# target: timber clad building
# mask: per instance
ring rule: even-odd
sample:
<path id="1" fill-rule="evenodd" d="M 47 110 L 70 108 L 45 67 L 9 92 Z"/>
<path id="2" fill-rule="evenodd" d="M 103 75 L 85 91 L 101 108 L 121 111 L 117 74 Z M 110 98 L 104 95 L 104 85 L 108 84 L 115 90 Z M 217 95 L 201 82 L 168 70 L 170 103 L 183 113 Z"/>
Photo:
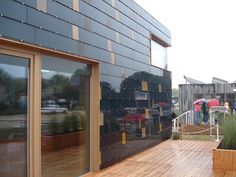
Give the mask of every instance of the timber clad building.
<path id="1" fill-rule="evenodd" d="M 0 0 L 0 130 L 0 176 L 9 177 L 72 177 L 81 175 L 103 168 L 160 142 L 164 138 L 169 138 L 171 131 L 170 111 L 171 107 L 171 74 L 167 66 L 167 49 L 171 42 L 170 31 L 131 0 Z"/>

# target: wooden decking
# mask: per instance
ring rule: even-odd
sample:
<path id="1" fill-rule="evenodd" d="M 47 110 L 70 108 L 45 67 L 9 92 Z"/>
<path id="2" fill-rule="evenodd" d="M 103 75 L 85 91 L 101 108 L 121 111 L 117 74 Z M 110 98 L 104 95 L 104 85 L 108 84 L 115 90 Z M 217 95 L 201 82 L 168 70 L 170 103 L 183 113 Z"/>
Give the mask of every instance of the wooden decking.
<path id="1" fill-rule="evenodd" d="M 84 176 L 89 177 L 236 177 L 236 171 L 217 171 L 212 169 L 212 149 L 216 147 L 217 143 L 213 141 L 202 141 L 180 140 L 168 140 L 156 146 L 123 161 L 110 167 L 95 173 L 91 173 Z"/>

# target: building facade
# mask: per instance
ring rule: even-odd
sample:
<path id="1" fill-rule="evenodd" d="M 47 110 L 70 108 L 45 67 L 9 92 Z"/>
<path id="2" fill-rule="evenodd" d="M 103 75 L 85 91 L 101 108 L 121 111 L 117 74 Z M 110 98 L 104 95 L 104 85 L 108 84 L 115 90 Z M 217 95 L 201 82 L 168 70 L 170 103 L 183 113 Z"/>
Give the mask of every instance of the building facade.
<path id="1" fill-rule="evenodd" d="M 170 31 L 146 12 L 132 0 L 71 0 L 67 1 L 57 0 L 1 0 L 0 5 L 0 98 L 0 176 L 11 177 L 33 176 L 38 177 L 67 177 L 78 176 L 105 167 L 158 143 L 170 136 L 171 130 L 170 112 L 171 108 L 171 73 L 168 69 L 167 62 L 167 49 L 171 44 Z"/>

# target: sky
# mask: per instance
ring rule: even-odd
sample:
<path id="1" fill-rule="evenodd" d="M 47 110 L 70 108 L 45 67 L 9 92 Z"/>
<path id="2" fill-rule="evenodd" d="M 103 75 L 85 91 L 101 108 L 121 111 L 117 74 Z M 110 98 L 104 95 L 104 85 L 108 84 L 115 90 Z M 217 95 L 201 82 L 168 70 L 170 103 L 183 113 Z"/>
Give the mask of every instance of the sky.
<path id="1" fill-rule="evenodd" d="M 236 74 L 234 74 L 234 69 L 236 72 L 236 9 L 236 0 L 134 0 L 162 24 L 168 28 L 171 32 L 172 47 L 168 48 L 168 70 L 172 71 L 172 87 L 177 89 L 179 84 L 186 84 L 183 75 L 206 83 L 211 83 L 213 76 L 233 83 L 236 79 Z"/>

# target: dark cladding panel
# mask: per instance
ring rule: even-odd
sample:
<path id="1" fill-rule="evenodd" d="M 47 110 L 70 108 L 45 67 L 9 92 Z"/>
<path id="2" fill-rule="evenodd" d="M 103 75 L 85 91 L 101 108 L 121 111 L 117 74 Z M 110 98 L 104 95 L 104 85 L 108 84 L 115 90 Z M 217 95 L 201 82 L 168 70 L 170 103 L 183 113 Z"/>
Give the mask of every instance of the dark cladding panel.
<path id="1" fill-rule="evenodd" d="M 134 40 L 138 41 L 139 42 L 140 42 L 146 46 L 150 46 L 150 39 L 145 37 L 141 35 L 136 32 L 134 32 Z"/>
<path id="2" fill-rule="evenodd" d="M 100 73 L 107 75 L 115 76 L 117 77 L 121 77 L 121 67 L 119 66 L 114 65 L 107 63 L 101 63 Z"/>
<path id="3" fill-rule="evenodd" d="M 36 44 L 44 46 L 50 48 L 54 49 L 71 53 L 76 54 L 78 53 L 78 42 L 76 41 L 57 34 L 40 29 L 36 29 L 35 40 Z"/>
<path id="4" fill-rule="evenodd" d="M 120 35 L 120 43 L 126 46 L 142 53 L 148 55 L 150 55 L 150 49 L 147 47 L 141 44 L 136 41 L 135 41 L 130 38 L 128 38 L 128 37 L 121 34 Z"/>
<path id="5" fill-rule="evenodd" d="M 148 64 L 149 64 L 149 56 L 143 54 L 136 51 L 134 51 L 135 55 L 134 53 L 135 57 L 135 60 Z"/>
<path id="6" fill-rule="evenodd" d="M 83 42 L 85 42 L 91 45 L 93 45 L 103 49 L 107 50 L 107 47 L 108 43 L 106 38 L 105 40 L 105 38 L 98 35 L 82 29 L 80 29 L 79 34 L 80 35 L 79 39 Z"/>
<path id="7" fill-rule="evenodd" d="M 150 29 L 151 26 L 153 26 L 157 29 L 159 29 L 162 33 L 166 35 L 166 37 L 170 38 L 170 31 L 158 21 L 155 19 L 142 8 L 137 4 L 134 2 L 130 0 L 121 0 L 121 4 L 122 4 L 129 8 L 134 13 L 139 14 L 142 19 L 136 20 L 141 24 L 142 24 L 148 29 Z"/>
<path id="8" fill-rule="evenodd" d="M 140 71 L 144 71 L 148 72 L 149 68 L 147 64 L 142 63 L 135 61 L 135 69 Z"/>
<path id="9" fill-rule="evenodd" d="M 125 78 L 126 78 L 134 74 L 136 71 L 132 69 L 125 68 Z"/>
<path id="10" fill-rule="evenodd" d="M 69 7 L 72 7 L 72 0 L 54 0 Z"/>
<path id="11" fill-rule="evenodd" d="M 0 3 L 0 14 L 2 14 L 4 16 L 10 17 L 10 18 L 25 22 L 27 17 L 27 8 L 26 6 L 16 2 L 7 0 L 1 0 Z"/>
<path id="12" fill-rule="evenodd" d="M 90 5 L 82 1 L 80 1 L 80 12 L 85 15 L 103 24 L 106 24 L 107 22 L 107 16 L 103 13 Z"/>
<path id="13" fill-rule="evenodd" d="M 28 11 L 28 23 L 29 23 L 35 26 L 40 27 L 44 29 L 46 29 L 53 32 L 58 32 L 56 33 L 62 34 L 66 36 L 71 37 L 72 35 L 72 25 L 64 21 L 58 19 L 54 17 L 50 16 L 46 14 L 41 11 L 40 11 L 33 9 L 29 8 Z"/>
<path id="14" fill-rule="evenodd" d="M 120 91 L 120 87 L 122 80 L 120 77 L 109 76 L 110 83 L 112 88 L 115 89 L 116 92 L 119 92 Z"/>
<path id="15" fill-rule="evenodd" d="M 34 42 L 34 32 L 35 28 L 26 24 L 3 17 L 0 17 L 0 24 L 4 24 L 5 25 L 1 25 L 0 30 L 0 35 L 4 36 L 18 40 L 26 41 L 32 43 Z"/>
<path id="16" fill-rule="evenodd" d="M 89 58 L 94 59 L 101 61 L 110 62 L 110 53 L 106 51 L 90 45 L 86 44 L 84 44 L 85 48 L 84 52 L 83 53 L 84 56 Z"/>
<path id="17" fill-rule="evenodd" d="M 121 66 L 130 68 L 134 68 L 134 60 L 128 58 L 118 55 L 116 55 L 116 64 Z"/>
<path id="18" fill-rule="evenodd" d="M 94 0 L 96 1 L 92 1 L 91 4 L 91 5 L 95 7 L 106 14 L 114 18 L 115 18 L 115 9 L 110 5 L 103 1 L 102 1 Z"/>
<path id="19" fill-rule="evenodd" d="M 148 38 L 149 38 L 149 36 L 150 32 L 143 27 L 136 23 L 136 22 L 125 15 L 121 14 L 120 17 L 121 22 L 128 26 L 128 27 L 133 29 L 135 31 Z"/>
<path id="20" fill-rule="evenodd" d="M 112 87 L 110 89 L 114 90 L 113 91 L 114 93 L 114 91 L 118 93 L 120 91 L 120 87 L 122 80 L 120 77 L 116 77 L 107 75 L 101 74 L 101 80 L 102 84 L 106 83 L 110 86 Z M 106 99 L 112 99 L 111 97 L 107 97 Z M 103 91 L 105 91 L 104 89 Z"/>
<path id="21" fill-rule="evenodd" d="M 107 27 L 93 20 L 91 20 L 91 30 L 96 33 L 109 39 L 114 40 L 115 40 L 115 31 L 110 29 L 110 28 Z"/>
<path id="22" fill-rule="evenodd" d="M 170 38 L 170 34 L 169 30 L 158 21 L 155 19 L 143 9 L 141 7 L 140 13 L 141 17 L 143 17 L 147 22 L 148 20 L 150 25 L 151 23 L 152 27 L 154 27 L 159 30 L 168 37 Z"/>
<path id="23" fill-rule="evenodd" d="M 150 56 L 150 48 L 146 46 L 144 46 L 141 44 L 137 42 L 134 42 L 134 48 L 135 50 L 140 52 L 148 56 Z"/>
<path id="24" fill-rule="evenodd" d="M 37 4 L 37 0 L 16 0 L 19 2 L 23 3 L 32 7 L 36 8 Z M 3 0 L 1 0 L 1 1 L 2 1 Z"/>
<path id="25" fill-rule="evenodd" d="M 113 42 L 112 43 L 112 51 L 115 53 L 126 56 L 126 57 L 133 58 L 134 56 L 132 54 L 133 50 L 130 49 L 117 43 Z"/>
<path id="26" fill-rule="evenodd" d="M 65 6 L 54 1 L 48 0 L 47 3 L 47 13 L 48 13 L 59 18 L 71 23 L 76 24 L 78 26 L 84 26 L 84 20 L 83 16 L 82 16 L 77 12 Z"/>
<path id="27" fill-rule="evenodd" d="M 151 74 L 156 75 L 162 77 L 163 77 L 163 69 L 157 68 L 159 67 L 151 66 L 150 65 L 150 70 Z"/>

